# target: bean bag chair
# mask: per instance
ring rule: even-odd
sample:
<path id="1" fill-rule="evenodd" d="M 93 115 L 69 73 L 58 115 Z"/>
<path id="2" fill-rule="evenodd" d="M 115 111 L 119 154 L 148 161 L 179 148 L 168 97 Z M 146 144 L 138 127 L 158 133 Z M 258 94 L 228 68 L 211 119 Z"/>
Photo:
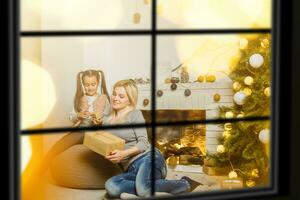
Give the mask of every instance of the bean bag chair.
<path id="1" fill-rule="evenodd" d="M 104 185 L 107 179 L 118 174 L 122 173 L 121 169 L 118 165 L 114 164 L 106 159 L 100 155 L 90 150 L 84 145 L 80 144 L 81 145 L 75 145 L 71 147 L 54 158 L 50 166 L 50 172 L 55 183 L 58 185 L 71 188 L 80 189 L 104 189 Z"/>

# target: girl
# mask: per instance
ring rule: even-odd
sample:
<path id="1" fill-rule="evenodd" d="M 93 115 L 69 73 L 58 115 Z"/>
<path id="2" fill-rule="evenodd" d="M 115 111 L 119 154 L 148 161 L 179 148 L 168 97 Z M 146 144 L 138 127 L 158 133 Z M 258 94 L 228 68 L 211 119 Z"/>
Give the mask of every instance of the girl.
<path id="1" fill-rule="evenodd" d="M 104 75 L 102 71 L 92 70 L 86 70 L 88 71 L 79 72 L 77 76 L 77 87 L 76 94 L 74 100 L 74 111 L 70 114 L 70 119 L 74 124 L 76 126 L 85 126 L 98 125 L 102 124 L 102 118 L 104 114 L 109 112 L 110 108 Z M 55 143 L 47 153 L 35 171 L 37 177 L 41 175 L 46 172 L 53 158 L 62 152 L 75 145 L 83 143 L 84 133 L 83 131 L 79 132 L 71 132 L 62 137 L 59 141 Z M 101 93 L 101 96 L 98 91 L 99 89 Z"/>
<path id="2" fill-rule="evenodd" d="M 102 71 L 90 70 L 86 70 L 88 71 L 79 72 L 77 76 L 77 88 L 76 93 L 74 99 L 74 106 L 73 110 L 70 115 L 70 120 L 73 122 L 74 126 L 85 126 L 98 125 L 102 123 L 102 118 L 104 114 L 109 114 L 109 101 L 107 97 L 108 95 L 104 75 Z"/>
<path id="3" fill-rule="evenodd" d="M 113 177 L 106 181 L 105 186 L 107 192 L 107 196 L 115 198 L 125 198 L 126 195 L 134 194 L 143 197 L 147 197 L 151 195 L 151 147 L 148 140 L 146 128 L 133 128 L 129 129 L 115 129 L 110 131 L 117 136 L 125 140 L 125 150 L 115 150 L 105 157 L 113 163 L 118 163 L 122 166 L 124 173 Z M 118 82 L 114 85 L 111 100 L 112 111 L 110 115 L 104 117 L 103 124 L 112 124 L 121 123 L 125 124 L 146 123 L 141 112 L 135 108 L 138 97 L 138 88 L 132 80 L 123 80 Z M 155 173 L 155 188 L 156 192 L 166 192 L 174 194 L 179 194 L 189 192 L 193 190 L 201 184 L 185 176 L 178 180 L 166 180 L 166 165 L 163 157 L 159 150 L 155 148 L 155 164 L 156 168 Z"/>

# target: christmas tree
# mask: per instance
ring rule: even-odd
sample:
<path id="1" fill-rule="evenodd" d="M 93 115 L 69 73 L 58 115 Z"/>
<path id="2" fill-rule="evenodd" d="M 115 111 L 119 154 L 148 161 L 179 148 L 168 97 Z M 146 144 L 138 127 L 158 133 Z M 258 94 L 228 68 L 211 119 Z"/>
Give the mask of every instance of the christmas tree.
<path id="1" fill-rule="evenodd" d="M 234 93 L 233 100 L 234 104 L 230 107 L 220 107 L 220 118 L 227 118 L 238 117 L 236 118 L 270 116 L 270 87 L 271 83 L 270 62 L 270 34 L 262 34 L 254 37 L 240 39 L 240 59 L 233 67 L 229 76 L 233 81 L 233 87 Z M 217 153 L 213 154 L 207 154 L 206 162 L 215 167 L 230 167 L 229 178 L 242 177 L 245 182 L 245 185 L 250 187 L 262 184 L 266 184 L 269 176 L 269 158 L 267 145 L 269 136 L 269 121 L 239 121 L 241 122 L 227 123 L 221 126 L 224 128 L 223 136 L 219 138 L 219 144 L 217 147 Z"/>

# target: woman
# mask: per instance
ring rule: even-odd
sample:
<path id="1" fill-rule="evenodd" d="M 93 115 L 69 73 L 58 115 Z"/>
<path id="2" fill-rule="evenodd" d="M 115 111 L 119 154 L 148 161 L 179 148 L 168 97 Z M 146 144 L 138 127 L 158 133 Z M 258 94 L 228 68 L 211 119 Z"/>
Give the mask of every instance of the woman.
<path id="1" fill-rule="evenodd" d="M 109 130 L 115 135 L 125 140 L 125 150 L 115 150 L 109 155 L 105 157 L 113 163 L 118 163 L 122 166 L 124 173 L 113 177 L 106 181 L 105 187 L 109 197 L 117 198 L 126 193 L 133 194 L 143 197 L 147 197 L 151 195 L 151 181 L 152 177 L 151 172 L 151 147 L 148 141 L 146 128 L 133 128 L 129 129 Z M 138 90 L 135 84 L 132 80 L 121 80 L 114 85 L 111 100 L 111 104 L 112 112 L 108 117 L 104 117 L 103 122 L 105 124 L 129 124 L 144 123 L 145 121 L 141 112 L 135 108 L 138 97 Z M 166 192 L 174 194 L 178 194 L 190 192 L 201 184 L 185 176 L 178 180 L 166 180 L 166 165 L 163 157 L 159 150 L 155 148 L 155 192 Z"/>

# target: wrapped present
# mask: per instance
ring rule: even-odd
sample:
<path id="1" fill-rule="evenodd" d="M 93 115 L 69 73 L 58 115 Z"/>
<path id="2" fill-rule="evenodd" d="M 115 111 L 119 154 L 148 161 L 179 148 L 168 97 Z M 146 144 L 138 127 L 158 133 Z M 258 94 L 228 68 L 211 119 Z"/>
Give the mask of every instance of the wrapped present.
<path id="1" fill-rule="evenodd" d="M 243 180 L 240 178 L 234 178 L 232 179 L 228 178 L 221 181 L 221 188 L 223 189 L 227 189 L 231 190 L 232 189 L 236 189 L 243 188 Z"/>
<path id="2" fill-rule="evenodd" d="M 86 132 L 84 138 L 83 144 L 93 151 L 101 155 L 106 156 L 110 154 L 113 150 L 123 150 L 125 145 L 125 140 L 122 139 L 108 132 L 104 131 L 98 131 L 96 132 Z"/>

